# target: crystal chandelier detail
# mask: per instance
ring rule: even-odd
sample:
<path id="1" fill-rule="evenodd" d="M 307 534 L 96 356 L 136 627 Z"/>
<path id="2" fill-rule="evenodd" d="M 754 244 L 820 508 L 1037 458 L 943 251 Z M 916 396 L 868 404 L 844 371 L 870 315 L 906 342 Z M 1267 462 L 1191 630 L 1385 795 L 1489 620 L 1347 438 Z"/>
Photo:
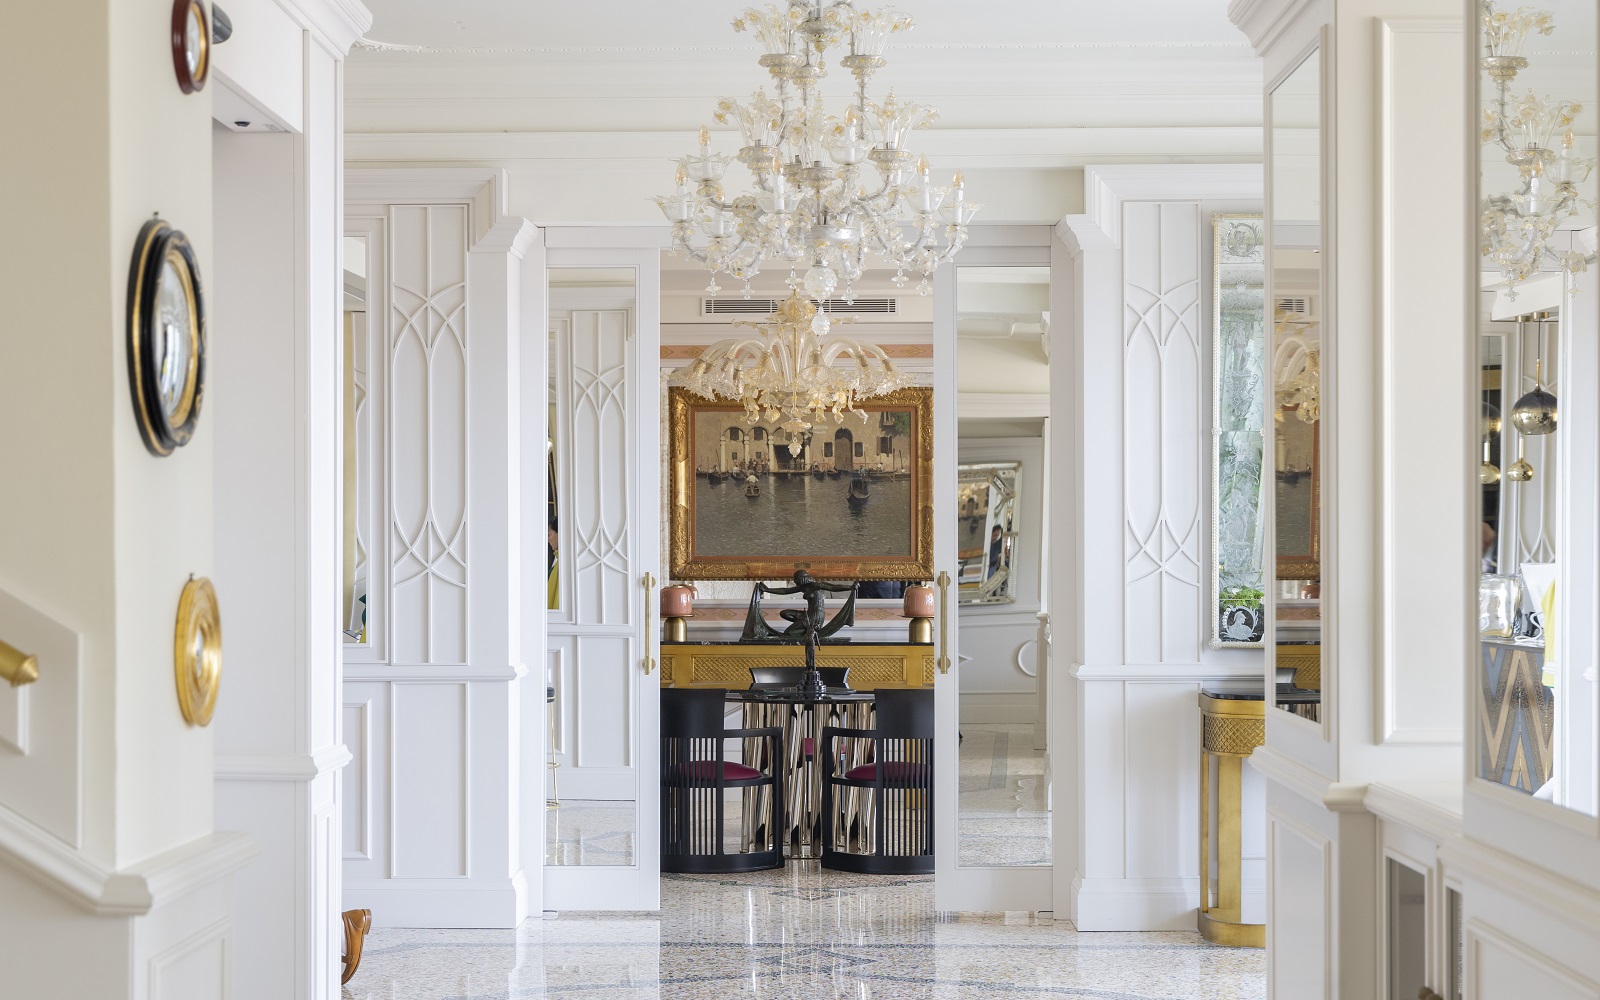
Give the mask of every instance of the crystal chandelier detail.
<path id="1" fill-rule="evenodd" d="M 935 109 L 899 100 L 891 89 L 879 103 L 868 99 L 871 78 L 888 63 L 883 54 L 892 35 L 911 29 L 913 20 L 897 12 L 858 10 L 850 0 L 790 0 L 785 4 L 745 10 L 732 22 L 735 31 L 753 33 L 765 49 L 758 62 L 771 76 L 777 96 L 758 90 L 746 104 L 725 98 L 716 106 L 715 121 L 736 125 L 744 143 L 735 157 L 712 152 L 710 130 L 700 129 L 698 151 L 678 160 L 676 192 L 654 199 L 672 225 L 674 249 L 704 264 L 712 273 L 708 293 L 720 292 L 716 276 L 726 274 L 743 284 L 748 298 L 750 281 L 768 261 L 788 265 L 791 289 L 802 283 L 796 271 L 805 266 L 804 289 L 815 299 L 827 299 L 839 287 L 847 304 L 871 254 L 895 269 L 896 286 L 920 274 L 919 292 L 926 294 L 930 274 L 959 251 L 967 236 L 966 227 L 980 207 L 967 201 L 959 172 L 949 188 L 932 183 L 927 160 L 906 148 L 910 133 L 936 119 Z M 836 62 L 854 78 L 853 100 L 836 115 L 826 111 L 820 90 L 834 49 L 845 51 Z M 729 199 L 722 177 L 736 159 L 753 177 L 753 191 Z"/>
<path id="2" fill-rule="evenodd" d="M 797 435 L 809 431 L 814 420 L 830 414 L 838 424 L 852 411 L 865 423 L 869 415 L 855 406 L 858 400 L 888 393 L 911 384 L 880 347 L 828 335 L 832 321 L 814 303 L 794 290 L 765 322 L 740 321 L 734 325 L 754 328 L 759 336 L 725 340 L 708 348 L 695 362 L 675 375 L 671 382 L 708 398 L 722 397 L 739 401 L 745 406 L 747 422 L 753 424 L 763 419 Z"/>
<path id="3" fill-rule="evenodd" d="M 1554 30 L 1553 14 L 1521 6 L 1512 12 L 1497 10 L 1490 0 L 1483 0 L 1480 13 L 1486 48 L 1480 65 L 1496 86 L 1497 98 L 1483 113 L 1480 142 L 1500 146 L 1508 162 L 1518 169 L 1522 184 L 1515 192 L 1484 197 L 1480 222 L 1480 254 L 1498 269 L 1514 300 L 1516 286 L 1534 276 L 1547 264 L 1573 275 L 1585 271 L 1596 258 L 1575 250 L 1561 251 L 1553 243 L 1562 221 L 1577 216 L 1581 205 L 1593 209 L 1595 202 L 1582 197 L 1577 187 L 1587 180 L 1596 160 L 1574 155 L 1575 138 L 1570 128 L 1583 108 L 1575 102 L 1540 97 L 1531 89 L 1519 99 L 1510 90 L 1518 72 L 1530 65 L 1522 51 L 1529 33 L 1549 36 Z"/>

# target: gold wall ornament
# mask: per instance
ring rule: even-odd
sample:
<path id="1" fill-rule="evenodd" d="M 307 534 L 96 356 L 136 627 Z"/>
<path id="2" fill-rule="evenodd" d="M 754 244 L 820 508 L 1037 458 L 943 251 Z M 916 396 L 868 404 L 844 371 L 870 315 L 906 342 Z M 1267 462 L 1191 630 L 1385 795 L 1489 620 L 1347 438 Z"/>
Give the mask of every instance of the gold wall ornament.
<path id="1" fill-rule="evenodd" d="M 39 676 L 37 659 L 35 655 L 25 653 L 0 640 L 0 677 L 15 688 L 34 682 Z"/>
<path id="2" fill-rule="evenodd" d="M 186 722 L 194 726 L 208 726 L 214 712 L 220 680 L 222 638 L 217 598 L 211 580 L 191 576 L 181 593 L 174 638 L 174 659 L 180 710 Z"/>

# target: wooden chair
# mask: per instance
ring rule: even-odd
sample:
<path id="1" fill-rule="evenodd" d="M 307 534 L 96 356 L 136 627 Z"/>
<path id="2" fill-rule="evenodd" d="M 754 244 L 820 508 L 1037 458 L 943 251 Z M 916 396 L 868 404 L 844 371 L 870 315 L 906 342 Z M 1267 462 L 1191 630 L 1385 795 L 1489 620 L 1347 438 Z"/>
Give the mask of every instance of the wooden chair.
<path id="1" fill-rule="evenodd" d="M 781 832 L 782 822 L 784 746 L 782 728 L 724 729 L 725 700 L 722 689 L 665 689 L 661 693 L 661 871 L 682 873 L 741 872 L 781 867 L 783 863 Z M 725 822 L 726 789 L 742 788 L 746 811 L 764 805 L 771 812 L 764 823 L 756 823 L 754 816 L 745 816 L 749 829 L 763 831 L 765 843 L 760 850 L 727 852 Z M 769 743 L 752 759 L 766 762 L 768 771 L 723 759 L 726 739 L 760 740 Z M 767 796 L 756 794 L 762 787 L 771 790 Z"/>
<path id="2" fill-rule="evenodd" d="M 934 691 L 930 688 L 916 689 L 880 689 L 875 692 L 876 728 L 867 730 L 828 726 L 823 729 L 822 838 L 820 861 L 823 868 L 873 874 L 930 874 L 934 868 L 933 785 Z M 852 830 L 852 822 L 839 823 L 835 805 L 840 789 L 864 789 L 870 807 L 860 829 Z M 870 741 L 870 762 L 839 772 L 838 762 L 849 757 L 840 741 L 848 739 Z M 847 840 L 857 841 L 868 849 L 863 852 L 839 849 L 837 835 L 842 827 Z"/>

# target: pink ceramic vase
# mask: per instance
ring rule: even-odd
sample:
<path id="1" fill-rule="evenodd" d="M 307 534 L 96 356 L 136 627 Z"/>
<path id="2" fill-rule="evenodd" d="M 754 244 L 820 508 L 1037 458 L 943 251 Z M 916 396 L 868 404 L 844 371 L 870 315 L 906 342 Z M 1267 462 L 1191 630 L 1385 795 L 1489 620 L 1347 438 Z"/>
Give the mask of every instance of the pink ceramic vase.
<path id="1" fill-rule="evenodd" d="M 693 598 L 698 595 L 694 585 L 679 584 L 663 588 L 660 593 L 660 612 L 663 617 L 692 617 Z"/>
<path id="2" fill-rule="evenodd" d="M 932 618 L 935 613 L 935 596 L 933 588 L 923 585 L 914 585 L 906 589 L 903 596 L 903 616 L 910 618 Z"/>

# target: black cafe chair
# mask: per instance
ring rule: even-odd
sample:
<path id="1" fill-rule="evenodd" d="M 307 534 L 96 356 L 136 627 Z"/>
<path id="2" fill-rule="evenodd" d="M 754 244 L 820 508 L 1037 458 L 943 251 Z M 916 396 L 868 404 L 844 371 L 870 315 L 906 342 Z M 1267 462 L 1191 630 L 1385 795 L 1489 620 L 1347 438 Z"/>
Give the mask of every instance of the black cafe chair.
<path id="1" fill-rule="evenodd" d="M 725 700 L 722 689 L 666 689 L 661 690 L 661 871 L 676 873 L 743 872 L 782 867 L 781 814 L 783 800 L 783 737 L 781 728 L 724 729 Z M 760 850 L 727 851 L 726 790 L 740 788 L 746 811 L 763 803 L 770 814 L 764 823 L 747 824 L 765 837 Z M 768 762 L 768 771 L 723 759 L 725 739 L 761 740 L 768 742 L 753 759 Z M 769 789 L 764 799 L 757 790 Z"/>
<path id="2" fill-rule="evenodd" d="M 875 692 L 876 728 L 868 730 L 828 726 L 823 729 L 822 836 L 820 863 L 823 868 L 870 874 L 926 874 L 934 871 L 933 786 L 934 691 L 930 688 L 912 689 L 880 689 Z M 870 819 L 860 824 L 854 816 L 841 823 L 835 805 L 844 789 L 862 789 L 870 805 Z M 838 762 L 853 757 L 841 744 L 843 740 L 870 741 L 870 762 L 839 771 Z M 848 843 L 841 850 L 837 838 L 842 829 Z M 864 850 L 848 850 L 853 842 Z"/>

